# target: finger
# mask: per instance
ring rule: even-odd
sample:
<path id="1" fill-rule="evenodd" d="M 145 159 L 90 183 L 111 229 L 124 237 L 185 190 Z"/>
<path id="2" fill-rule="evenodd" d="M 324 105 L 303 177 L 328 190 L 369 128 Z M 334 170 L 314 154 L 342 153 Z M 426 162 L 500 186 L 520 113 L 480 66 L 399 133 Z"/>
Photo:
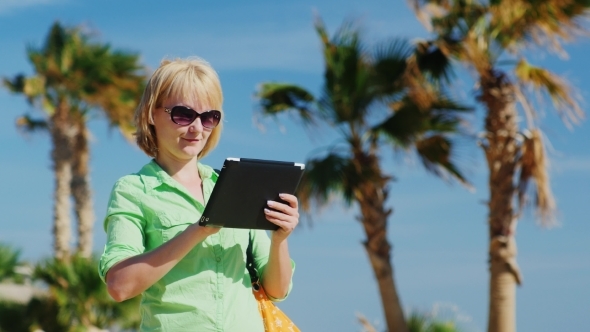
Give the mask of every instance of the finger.
<path id="1" fill-rule="evenodd" d="M 282 200 L 286 201 L 292 208 L 297 209 L 298 207 L 298 200 L 296 196 L 290 194 L 282 193 L 278 195 Z"/>
<path id="2" fill-rule="evenodd" d="M 277 211 L 279 211 L 285 214 L 290 215 L 295 215 L 297 212 L 297 210 L 286 204 L 279 202 L 269 200 L 268 202 L 267 200 L 267 205 L 271 208 Z"/>
<path id="3" fill-rule="evenodd" d="M 295 220 L 299 220 L 297 215 L 292 215 L 284 213 L 280 211 L 273 210 L 266 208 L 265 209 L 265 213 L 267 217 L 269 217 L 289 222 L 291 222 Z"/>
<path id="4" fill-rule="evenodd" d="M 293 225 L 293 227 L 297 225 L 299 221 L 298 216 L 289 215 L 279 212 L 268 209 L 265 209 L 265 214 L 267 219 L 271 219 L 280 221 L 287 224 Z"/>
<path id="5" fill-rule="evenodd" d="M 271 216 L 268 213 L 265 218 L 270 222 L 278 226 L 279 226 L 280 230 L 282 230 L 286 232 L 292 232 L 296 226 L 297 225 L 297 221 L 292 222 L 282 219 Z M 271 212 L 273 211 L 268 211 Z"/>

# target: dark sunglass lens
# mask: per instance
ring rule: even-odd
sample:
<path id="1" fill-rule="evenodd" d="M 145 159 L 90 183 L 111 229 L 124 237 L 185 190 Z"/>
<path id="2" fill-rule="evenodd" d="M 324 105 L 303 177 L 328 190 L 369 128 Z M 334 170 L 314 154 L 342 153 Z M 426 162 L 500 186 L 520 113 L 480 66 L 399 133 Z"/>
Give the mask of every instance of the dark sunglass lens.
<path id="1" fill-rule="evenodd" d="M 188 125 L 192 123 L 196 118 L 197 117 L 197 113 L 193 110 L 189 108 L 181 106 L 177 106 L 173 107 L 171 112 L 172 120 L 176 123 L 180 125 Z"/>
<path id="2" fill-rule="evenodd" d="M 211 111 L 205 112 L 200 114 L 201 118 L 201 122 L 203 126 L 210 129 L 215 128 L 218 124 L 220 120 L 221 115 L 219 111 L 213 110 Z"/>

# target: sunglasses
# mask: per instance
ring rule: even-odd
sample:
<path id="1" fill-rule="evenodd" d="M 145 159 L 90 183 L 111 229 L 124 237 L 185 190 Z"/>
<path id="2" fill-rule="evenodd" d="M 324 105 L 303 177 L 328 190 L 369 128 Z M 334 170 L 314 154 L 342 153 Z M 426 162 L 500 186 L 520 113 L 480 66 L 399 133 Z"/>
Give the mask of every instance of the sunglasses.
<path id="1" fill-rule="evenodd" d="M 203 127 L 207 129 L 212 129 L 216 127 L 219 123 L 221 118 L 221 112 L 217 110 L 212 110 L 199 113 L 192 109 L 188 107 L 182 106 L 175 106 L 171 108 L 164 107 L 165 111 L 170 114 L 171 120 L 176 124 L 183 126 L 187 126 L 193 123 L 196 119 L 200 117 Z"/>

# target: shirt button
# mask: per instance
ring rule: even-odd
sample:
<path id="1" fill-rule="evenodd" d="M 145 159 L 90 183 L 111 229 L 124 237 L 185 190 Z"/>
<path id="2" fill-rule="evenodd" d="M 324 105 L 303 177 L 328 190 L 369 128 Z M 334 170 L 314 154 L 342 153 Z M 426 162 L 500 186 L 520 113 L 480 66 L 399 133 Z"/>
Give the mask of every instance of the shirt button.
<path id="1" fill-rule="evenodd" d="M 223 298 L 223 294 L 219 294 L 218 297 L 218 298 L 222 299 Z"/>
<path id="2" fill-rule="evenodd" d="M 221 261 L 221 258 L 220 257 L 216 257 L 216 261 L 219 262 Z"/>

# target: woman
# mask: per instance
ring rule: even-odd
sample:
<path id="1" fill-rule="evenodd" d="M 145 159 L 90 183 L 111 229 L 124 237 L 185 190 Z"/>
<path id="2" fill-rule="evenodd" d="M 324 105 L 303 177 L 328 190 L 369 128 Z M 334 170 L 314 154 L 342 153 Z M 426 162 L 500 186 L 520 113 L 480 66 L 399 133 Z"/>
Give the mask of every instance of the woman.
<path id="1" fill-rule="evenodd" d="M 287 194 L 279 195 L 287 204 L 269 202 L 270 209 L 265 209 L 267 219 L 280 227 L 269 236 L 263 231 L 201 227 L 197 223 L 209 198 L 217 177 L 212 168 L 198 162 L 217 145 L 222 127 L 222 92 L 217 74 L 205 61 L 198 59 L 178 59 L 171 61 L 165 60 L 150 78 L 136 112 L 137 144 L 152 160 L 137 173 L 125 176 L 117 181 L 112 191 L 104 224 L 107 235 L 107 242 L 99 266 L 99 273 L 106 283 L 109 294 L 117 301 L 123 301 L 141 294 L 141 331 L 264 331 L 263 325 L 251 289 L 250 278 L 245 266 L 250 231 L 253 239 L 253 250 L 262 285 L 271 299 L 279 301 L 285 298 L 290 290 L 294 265 L 289 256 L 287 239 L 298 223 L 298 202 L 295 196 Z"/>

